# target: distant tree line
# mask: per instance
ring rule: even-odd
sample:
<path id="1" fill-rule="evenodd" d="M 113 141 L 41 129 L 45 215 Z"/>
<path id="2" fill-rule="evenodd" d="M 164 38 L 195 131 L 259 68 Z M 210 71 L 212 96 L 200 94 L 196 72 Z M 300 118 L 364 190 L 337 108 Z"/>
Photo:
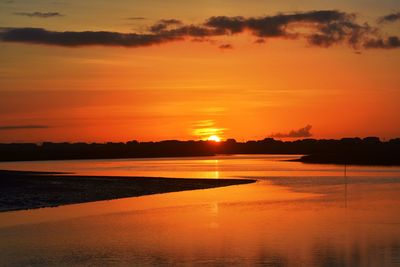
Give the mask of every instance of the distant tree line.
<path id="1" fill-rule="evenodd" d="M 219 154 L 302 154 L 307 155 L 300 160 L 304 162 L 335 163 L 345 164 L 345 163 L 393 165 L 400 164 L 400 138 L 392 139 L 388 141 L 382 141 L 377 137 L 368 137 L 366 138 L 343 138 L 339 140 L 329 139 L 307 139 L 292 141 L 283 141 L 270 138 L 255 141 L 239 142 L 233 139 L 228 139 L 219 143 L 211 141 L 187 141 L 169 140 L 157 142 L 145 142 L 131 141 L 124 143 L 59 143 L 45 142 L 41 144 L 27 143 L 20 143 L 0 144 L 0 161 L 58 160 L 73 159 L 100 159 L 123 158 L 156 157 L 174 157 L 207 156 Z"/>

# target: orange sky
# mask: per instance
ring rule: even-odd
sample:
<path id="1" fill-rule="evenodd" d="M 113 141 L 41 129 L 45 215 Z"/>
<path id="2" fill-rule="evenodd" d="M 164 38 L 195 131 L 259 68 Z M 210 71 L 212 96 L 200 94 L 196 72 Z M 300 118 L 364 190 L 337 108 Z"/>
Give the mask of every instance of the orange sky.
<path id="1" fill-rule="evenodd" d="M 34 44 L 24 41 L 0 41 L 0 142 L 83 141 L 114 141 L 178 139 L 201 139 L 213 134 L 238 140 L 261 139 L 276 133 L 286 133 L 312 124 L 311 135 L 316 138 L 333 138 L 376 135 L 385 138 L 400 137 L 400 76 L 398 72 L 400 65 L 400 48 L 353 48 L 343 43 L 335 43 L 328 47 L 313 45 L 303 38 L 266 38 L 263 44 L 253 43 L 259 37 L 249 30 L 238 34 L 206 37 L 202 42 L 195 42 L 190 37 L 149 46 L 131 47 L 100 45 L 82 45 L 71 47 L 48 44 Z M 146 33 L 149 27 L 161 19 L 179 19 L 185 24 L 201 25 L 211 16 L 233 16 L 240 15 L 246 17 L 275 16 L 279 11 L 288 14 L 318 10 L 333 9 L 351 13 L 358 9 L 356 21 L 361 25 L 365 22 L 380 28 L 380 37 L 400 35 L 400 20 L 382 24 L 375 22 L 379 18 L 400 9 L 396 1 L 384 1 L 378 5 L 372 1 L 366 5 L 361 0 L 350 3 L 338 1 L 337 6 L 328 5 L 324 6 L 317 1 L 306 1 L 302 7 L 293 1 L 272 5 L 267 2 L 253 0 L 245 5 L 239 1 L 218 1 L 215 5 L 186 1 L 171 1 L 167 10 L 163 1 L 156 1 L 151 5 L 142 1 L 113 1 L 112 6 L 105 1 L 97 1 L 97 5 L 72 1 L 57 5 L 50 1 L 35 4 L 27 1 L 0 4 L 0 28 L 42 28 L 48 31 L 106 31 L 120 33 Z M 55 17 L 38 17 L 32 12 L 59 12 Z M 84 17 L 83 12 L 91 9 L 93 14 Z M 127 20 L 129 17 L 142 17 L 146 19 Z M 228 45 L 233 48 L 221 49 L 220 45 Z"/>

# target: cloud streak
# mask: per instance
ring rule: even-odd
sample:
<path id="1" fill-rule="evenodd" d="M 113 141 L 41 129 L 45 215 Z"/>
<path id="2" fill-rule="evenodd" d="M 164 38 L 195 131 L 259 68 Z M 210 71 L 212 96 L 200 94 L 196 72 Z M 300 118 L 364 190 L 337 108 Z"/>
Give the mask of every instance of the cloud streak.
<path id="1" fill-rule="evenodd" d="M 15 42 L 73 47 L 94 45 L 136 47 L 155 45 L 175 41 L 190 39 L 200 40 L 220 36 L 230 36 L 240 34 L 249 34 L 257 38 L 256 43 L 265 43 L 270 38 L 282 38 L 292 40 L 305 39 L 311 46 L 330 47 L 334 45 L 346 45 L 354 49 L 369 48 L 367 49 L 380 48 L 389 49 L 398 48 L 398 37 L 394 36 L 385 37 L 378 28 L 372 27 L 365 23 L 361 24 L 356 22 L 356 15 L 335 10 L 323 10 L 321 11 L 311 11 L 260 17 L 246 17 L 238 16 L 234 17 L 222 16 L 211 17 L 199 24 L 186 24 L 176 19 L 164 19 L 148 27 L 148 33 L 126 33 L 103 31 L 69 31 L 61 32 L 38 28 L 1 28 L 0 33 L 0 40 L 4 42 Z M 221 43 L 220 48 L 230 48 Z"/>
<path id="2" fill-rule="evenodd" d="M 378 19 L 378 22 L 381 23 L 390 23 L 398 21 L 400 21 L 400 12 L 395 13 L 389 14 Z"/>
<path id="3" fill-rule="evenodd" d="M 224 50 L 225 49 L 233 49 L 233 46 L 230 44 L 223 44 L 219 46 L 219 48 Z"/>
<path id="4" fill-rule="evenodd" d="M 7 125 L 3 126 L 0 126 L 0 131 L 16 130 L 20 130 L 37 129 L 45 129 L 49 128 L 49 126 L 43 125 Z"/>
<path id="5" fill-rule="evenodd" d="M 162 19 L 155 24 L 150 27 L 149 30 L 149 31 L 154 33 L 155 34 L 162 33 L 162 32 L 167 30 L 170 26 L 177 25 L 183 25 L 183 22 L 179 20 L 175 19 Z"/>
<path id="6" fill-rule="evenodd" d="M 58 12 L 15 12 L 14 15 L 21 16 L 33 17 L 40 18 L 46 18 L 59 17 L 64 16 L 64 15 Z"/>
<path id="7" fill-rule="evenodd" d="M 174 40 L 178 38 L 159 35 L 149 34 L 139 34 L 133 33 L 131 34 L 114 32 L 100 31 L 92 31 L 76 32 L 70 31 L 62 32 L 50 31 L 40 28 L 15 28 L 11 29 L 6 29 L 1 32 L 0 35 L 1 40 L 5 42 L 12 42 L 27 43 L 52 45 L 72 47 L 93 45 L 112 46 L 117 46 L 136 47 L 152 45 Z"/>
<path id="8" fill-rule="evenodd" d="M 297 130 L 291 130 L 290 132 L 286 133 L 277 133 L 270 135 L 270 137 L 275 138 L 304 138 L 311 137 L 312 135 L 311 130 L 312 126 L 310 125 L 308 125 L 303 128 L 301 128 Z"/>
<path id="9" fill-rule="evenodd" d="M 130 17 L 128 18 L 126 19 L 128 20 L 146 20 L 146 17 Z"/>

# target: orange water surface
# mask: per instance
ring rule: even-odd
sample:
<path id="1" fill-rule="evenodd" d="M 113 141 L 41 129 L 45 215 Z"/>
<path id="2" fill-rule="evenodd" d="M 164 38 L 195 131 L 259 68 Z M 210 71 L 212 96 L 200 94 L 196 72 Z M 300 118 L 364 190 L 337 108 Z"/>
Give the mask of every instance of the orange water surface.
<path id="1" fill-rule="evenodd" d="M 0 169 L 64 171 L 86 174 L 121 175 L 195 178 L 200 177 L 227 178 L 250 177 L 259 179 L 256 183 L 229 187 L 162 194 L 25 211 L 0 213 L 0 266 L 152 266 L 156 265 L 191 266 L 400 266 L 400 167 L 371 167 L 349 166 L 345 177 L 343 166 L 329 165 L 312 165 L 283 161 L 294 157 L 285 155 L 265 156 L 223 156 L 204 158 L 113 160 L 2 163 Z"/>

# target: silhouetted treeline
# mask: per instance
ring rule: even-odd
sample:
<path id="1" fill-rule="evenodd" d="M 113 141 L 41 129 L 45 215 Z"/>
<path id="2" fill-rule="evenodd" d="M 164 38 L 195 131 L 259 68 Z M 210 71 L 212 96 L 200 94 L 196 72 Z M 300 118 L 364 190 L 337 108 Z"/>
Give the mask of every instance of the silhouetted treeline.
<path id="1" fill-rule="evenodd" d="M 156 142 L 144 142 L 132 141 L 125 143 L 54 143 L 46 142 L 42 144 L 23 143 L 5 144 L 0 144 L 0 161 L 47 160 L 76 159 L 134 158 L 141 157 L 173 157 L 206 156 L 218 154 L 302 154 L 309 155 L 302 158 L 301 161 L 306 162 L 335 163 L 351 163 L 358 160 L 358 164 L 374 164 L 393 165 L 400 164 L 400 138 L 384 142 L 376 137 L 368 137 L 363 139 L 359 138 L 345 138 L 338 140 L 328 140 L 306 139 L 294 141 L 282 141 L 271 138 L 256 141 L 238 142 L 233 139 L 229 139 L 218 143 L 211 141 L 183 141 L 171 140 Z"/>
<path id="2" fill-rule="evenodd" d="M 197 156 L 203 156 L 214 155 L 207 142 L 201 141 L 183 141 L 168 140 L 170 141 L 150 142 L 142 142 L 132 141 L 125 143 L 73 143 L 57 143 L 47 142 L 40 144 L 24 143 L 0 144 L 0 161 L 46 160 L 79 159 L 97 159 L 120 158 L 155 157 L 174 157 Z"/>

